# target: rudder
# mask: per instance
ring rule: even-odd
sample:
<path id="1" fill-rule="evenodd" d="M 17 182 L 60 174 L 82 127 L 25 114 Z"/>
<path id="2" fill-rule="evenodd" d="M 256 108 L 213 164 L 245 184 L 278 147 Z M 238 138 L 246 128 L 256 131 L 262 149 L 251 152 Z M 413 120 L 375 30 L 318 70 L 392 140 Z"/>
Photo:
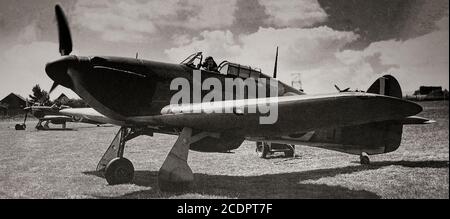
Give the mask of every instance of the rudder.
<path id="1" fill-rule="evenodd" d="M 393 76 L 389 75 L 384 75 L 376 80 L 369 88 L 366 93 L 371 93 L 383 95 L 390 96 L 398 98 L 402 98 L 402 91 L 399 83 Z"/>

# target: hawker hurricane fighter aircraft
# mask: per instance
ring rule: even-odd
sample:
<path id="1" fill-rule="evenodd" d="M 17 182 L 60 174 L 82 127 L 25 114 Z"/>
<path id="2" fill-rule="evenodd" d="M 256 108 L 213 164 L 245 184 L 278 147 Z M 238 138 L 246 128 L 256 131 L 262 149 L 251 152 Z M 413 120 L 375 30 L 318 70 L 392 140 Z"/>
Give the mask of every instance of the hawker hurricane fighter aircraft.
<path id="1" fill-rule="evenodd" d="M 51 91 L 58 85 L 70 88 L 96 110 L 91 116 L 103 117 L 111 123 L 121 127 L 116 136 L 98 164 L 97 170 L 102 171 L 109 184 L 129 183 L 133 180 L 134 168 L 131 162 L 123 157 L 125 145 L 127 141 L 138 136 L 159 133 L 178 135 L 177 139 L 159 171 L 158 183 L 161 190 L 184 189 L 193 182 L 194 176 L 187 162 L 189 150 L 205 152 L 225 152 L 238 148 L 244 140 L 290 144 L 306 144 L 358 155 L 363 153 L 372 154 L 388 153 L 399 148 L 403 124 L 427 123 L 427 119 L 414 116 L 423 110 L 420 106 L 412 102 L 402 100 L 400 86 L 394 77 L 387 75 L 380 78 L 365 92 L 342 92 L 334 94 L 316 95 L 308 95 L 268 76 L 253 68 L 224 61 L 216 68 L 212 59 L 212 68 L 202 69 L 203 53 L 195 53 L 180 64 L 173 64 L 144 60 L 136 58 L 70 55 L 72 48 L 72 41 L 68 24 L 61 7 L 57 5 L 55 9 L 59 33 L 60 59 L 47 63 L 45 70 L 47 74 L 54 82 Z M 229 100 L 218 100 L 210 96 L 222 97 L 227 95 L 226 86 L 216 89 L 220 85 L 228 79 L 248 79 L 255 78 L 257 88 L 268 87 L 272 95 L 256 98 L 245 93 L 244 98 L 233 98 Z M 172 103 L 174 96 L 186 96 L 178 91 L 179 87 L 188 87 L 195 95 L 187 95 L 186 101 Z M 60 112 L 69 115 L 86 115 L 82 110 L 77 112 L 62 110 Z M 255 108 L 264 108 L 267 104 L 277 106 L 267 111 L 260 110 L 253 112 Z M 221 91 L 213 94 L 207 91 L 214 85 L 215 91 Z M 260 83 L 261 79 L 269 79 L 271 83 Z M 263 120 L 271 118 L 274 114 L 275 119 L 271 121 Z M 215 101 L 203 101 L 209 98 Z M 197 91 L 200 97 L 195 96 Z"/>
<path id="2" fill-rule="evenodd" d="M 80 115 L 74 116 L 61 114 L 59 110 L 64 109 L 71 111 L 73 110 L 77 111 L 81 110 L 87 112 L 92 111 L 96 111 L 91 108 L 83 108 L 73 109 L 67 106 L 62 105 L 58 106 L 55 104 L 51 106 L 42 106 L 38 105 L 28 106 L 24 108 L 25 114 L 24 120 L 22 124 L 16 124 L 15 127 L 16 130 L 26 130 L 26 121 L 29 113 L 38 119 L 38 123 L 36 124 L 35 128 L 39 130 L 54 130 L 49 127 L 49 123 L 55 124 L 59 124 L 62 126 L 62 130 L 66 130 L 66 122 L 79 122 L 98 125 L 106 123 L 100 117 L 99 120 L 94 120 L 90 117 L 85 115 Z M 45 121 L 44 125 L 41 124 Z"/>

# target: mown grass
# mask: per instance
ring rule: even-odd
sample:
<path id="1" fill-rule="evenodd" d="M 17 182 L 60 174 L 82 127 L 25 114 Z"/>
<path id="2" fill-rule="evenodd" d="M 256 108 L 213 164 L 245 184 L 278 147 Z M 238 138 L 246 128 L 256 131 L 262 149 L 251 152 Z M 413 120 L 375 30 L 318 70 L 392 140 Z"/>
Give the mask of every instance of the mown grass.
<path id="1" fill-rule="evenodd" d="M 442 102 L 423 102 L 424 110 L 420 115 L 438 121 L 430 125 L 419 125 L 405 127 L 401 146 L 397 151 L 383 155 L 371 156 L 372 166 L 359 166 L 359 157 L 321 149 L 298 146 L 295 158 L 285 158 L 276 155 L 269 159 L 259 159 L 254 150 L 254 143 L 246 142 L 232 153 L 208 153 L 190 152 L 189 163 L 195 175 L 195 185 L 192 190 L 184 194 L 172 194 L 160 192 L 157 187 L 157 173 L 171 147 L 176 140 L 175 136 L 157 134 L 153 137 L 143 136 L 129 141 L 124 155 L 133 161 L 136 171 L 133 183 L 128 185 L 108 186 L 105 180 L 94 171 L 98 161 L 110 143 L 119 127 L 99 127 L 83 124 L 69 124 L 73 131 L 37 131 L 33 129 L 35 120 L 28 122 L 27 131 L 14 131 L 15 120 L 0 121 L 0 198 L 449 198 L 449 182 L 448 101 Z"/>

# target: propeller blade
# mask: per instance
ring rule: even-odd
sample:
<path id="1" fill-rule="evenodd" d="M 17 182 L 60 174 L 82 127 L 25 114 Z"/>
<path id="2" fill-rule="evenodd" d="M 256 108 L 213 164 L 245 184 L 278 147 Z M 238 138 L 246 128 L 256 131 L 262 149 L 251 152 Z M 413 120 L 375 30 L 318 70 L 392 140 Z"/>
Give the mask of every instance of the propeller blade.
<path id="1" fill-rule="evenodd" d="M 347 88 L 342 90 L 336 85 L 333 86 L 339 91 L 337 92 L 348 92 L 350 89 L 350 87 Z"/>
<path id="2" fill-rule="evenodd" d="M 70 30 L 66 17 L 62 8 L 58 5 L 56 5 L 55 8 L 55 14 L 57 22 L 58 27 L 59 41 L 59 51 L 62 56 L 67 55 L 69 55 L 72 51 L 72 40 L 70 32 Z"/>
<path id="3" fill-rule="evenodd" d="M 54 89 L 59 85 L 57 82 L 54 82 L 52 85 L 51 90 L 50 88 L 49 94 L 51 94 Z"/>
<path id="4" fill-rule="evenodd" d="M 341 92 L 341 89 L 336 85 L 333 86 L 337 89 L 338 92 Z"/>

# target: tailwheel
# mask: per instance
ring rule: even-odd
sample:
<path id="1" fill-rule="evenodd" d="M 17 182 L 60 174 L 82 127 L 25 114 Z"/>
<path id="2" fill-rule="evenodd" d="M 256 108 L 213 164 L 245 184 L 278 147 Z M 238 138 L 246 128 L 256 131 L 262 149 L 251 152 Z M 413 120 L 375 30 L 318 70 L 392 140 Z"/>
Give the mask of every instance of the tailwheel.
<path id="1" fill-rule="evenodd" d="M 26 125 L 24 124 L 16 124 L 15 126 L 15 130 L 25 130 L 26 129 Z"/>
<path id="2" fill-rule="evenodd" d="M 130 183 L 132 182 L 134 175 L 134 168 L 132 162 L 125 158 L 121 157 L 116 157 L 109 162 L 105 169 L 105 171 L 104 175 L 109 185 L 125 184 Z"/>
<path id="3" fill-rule="evenodd" d="M 362 152 L 360 156 L 360 164 L 365 165 L 369 165 L 370 163 L 369 155 L 367 153 L 363 152 Z"/>

